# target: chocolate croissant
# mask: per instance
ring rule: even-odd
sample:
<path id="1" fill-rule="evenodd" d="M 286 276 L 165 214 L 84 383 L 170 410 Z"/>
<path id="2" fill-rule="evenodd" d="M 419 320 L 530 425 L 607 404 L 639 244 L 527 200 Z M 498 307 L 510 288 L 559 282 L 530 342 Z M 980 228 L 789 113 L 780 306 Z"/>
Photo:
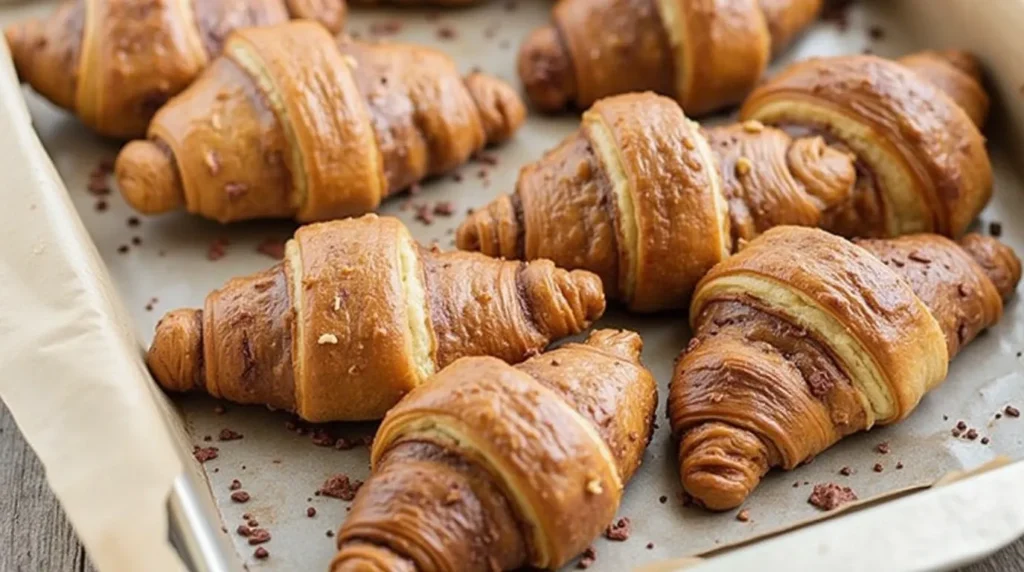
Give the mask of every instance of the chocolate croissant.
<path id="1" fill-rule="evenodd" d="M 293 18 L 317 19 L 333 32 L 340 31 L 345 21 L 346 7 L 344 0 L 172 0 L 165 1 L 113 0 L 66 0 L 47 18 L 22 22 L 6 28 L 5 33 L 19 77 L 56 105 L 72 111 L 89 127 L 102 135 L 124 139 L 142 137 L 153 115 L 167 100 L 187 87 L 207 64 L 221 52 L 225 39 L 234 29 L 277 24 Z"/>
<path id="2" fill-rule="evenodd" d="M 746 122 L 704 130 L 688 119 L 675 101 L 652 93 L 630 94 L 603 99 L 583 114 L 581 128 L 537 162 L 522 168 L 513 196 L 503 195 L 470 216 L 456 232 L 460 249 L 517 259 L 549 258 L 561 267 L 591 270 L 602 277 L 607 296 L 624 301 L 634 311 L 650 311 L 686 307 L 694 285 L 711 267 L 766 230 L 779 225 L 817 226 L 846 236 L 892 236 L 922 229 L 959 237 L 988 200 L 991 192 L 991 168 L 980 132 L 961 108 L 920 75 L 897 63 L 864 55 L 801 63 L 759 89 L 743 109 Z M 933 54 L 933 75 L 944 69 L 951 78 L 971 77 Z M 815 73 L 816 83 L 804 76 Z M 784 88 L 799 82 L 800 89 Z"/>
<path id="3" fill-rule="evenodd" d="M 553 25 L 535 30 L 521 45 L 517 69 L 533 105 L 543 111 L 559 111 L 570 105 L 585 109 L 601 98 L 619 94 L 649 90 L 675 98 L 691 114 L 703 114 L 739 102 L 759 82 L 772 54 L 778 52 L 815 19 L 822 5 L 822 0 L 562 0 L 553 8 Z"/>
<path id="4" fill-rule="evenodd" d="M 513 367 L 491 357 L 464 358 L 453 363 L 411 393 L 385 416 L 371 450 L 372 476 L 360 490 L 338 535 L 338 552 L 331 565 L 331 572 L 427 570 L 493 571 L 559 567 L 579 553 L 613 520 L 625 485 L 638 468 L 652 433 L 658 391 L 652 375 L 640 364 L 641 339 L 633 332 L 603 330 L 594 332 L 584 344 L 568 344 Z"/>
<path id="5" fill-rule="evenodd" d="M 498 79 L 476 72 L 463 79 L 448 56 L 424 47 L 396 44 L 372 44 L 333 38 L 325 29 L 312 22 L 293 22 L 276 26 L 238 31 L 227 40 L 224 51 L 190 87 L 160 110 L 149 127 L 149 139 L 130 142 L 119 154 L 114 168 L 119 188 L 129 204 L 143 213 L 158 213 L 180 208 L 222 222 L 269 217 L 294 218 L 305 223 L 372 212 L 386 195 L 406 188 L 427 176 L 441 174 L 463 163 L 487 144 L 504 141 L 524 122 L 525 110 L 515 91 Z"/>
<path id="6" fill-rule="evenodd" d="M 679 441 L 679 463 L 683 487 L 697 502 L 712 510 L 725 510 L 740 506 L 770 468 L 792 469 L 825 450 L 846 435 L 906 419 L 923 396 L 945 379 L 948 363 L 974 336 L 1000 319 L 1004 300 L 1012 294 L 1021 276 L 1020 261 L 1008 247 L 991 238 L 970 234 L 958 243 L 938 235 L 921 234 L 892 239 L 865 239 L 854 243 L 817 229 L 783 226 L 764 233 L 736 255 L 713 268 L 696 288 L 690 314 L 694 337 L 676 364 L 668 405 L 673 434 Z"/>
<path id="7" fill-rule="evenodd" d="M 588 272 L 560 270 L 548 261 L 508 262 L 463 252 L 444 253 L 419 247 L 399 220 L 368 215 L 360 218 L 305 226 L 287 243 L 284 261 L 263 272 L 234 279 L 207 297 L 204 308 L 171 311 L 159 322 L 146 361 L 158 384 L 171 391 L 199 390 L 237 403 L 262 404 L 294 412 L 310 422 L 378 419 L 405 394 L 451 362 L 463 356 L 492 356 L 514 364 L 540 351 L 553 340 L 581 332 L 603 313 L 605 305 L 599 279 Z"/>

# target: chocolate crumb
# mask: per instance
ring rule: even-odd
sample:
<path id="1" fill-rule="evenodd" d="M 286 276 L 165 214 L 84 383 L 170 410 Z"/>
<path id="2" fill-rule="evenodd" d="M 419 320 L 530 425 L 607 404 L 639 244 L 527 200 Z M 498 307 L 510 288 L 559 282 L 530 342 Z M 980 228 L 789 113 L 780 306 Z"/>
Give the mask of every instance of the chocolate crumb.
<path id="1" fill-rule="evenodd" d="M 1005 414 L 1010 417 L 1016 418 L 1020 418 L 1020 410 L 1015 407 L 1011 405 L 1007 405 L 1004 410 Z"/>
<path id="2" fill-rule="evenodd" d="M 285 255 L 285 240 L 274 238 L 266 238 L 256 248 L 257 252 L 265 255 L 277 260 L 282 260 Z"/>
<path id="3" fill-rule="evenodd" d="M 220 432 L 218 436 L 218 441 L 230 441 L 242 439 L 244 435 L 227 428 L 223 428 Z"/>
<path id="4" fill-rule="evenodd" d="M 266 559 L 269 555 L 269 553 L 264 547 L 260 546 L 256 548 L 253 554 L 254 557 L 258 559 Z"/>
<path id="5" fill-rule="evenodd" d="M 884 468 L 882 464 L 880 463 L 876 463 L 872 468 L 874 472 L 879 472 L 877 473 L 883 472 Z"/>
<path id="6" fill-rule="evenodd" d="M 247 521 L 251 519 L 252 517 L 253 516 L 249 513 L 247 512 L 242 514 L 242 520 L 246 520 Z"/>
<path id="7" fill-rule="evenodd" d="M 107 201 L 103 200 L 99 200 L 95 203 L 94 207 L 97 212 L 104 212 L 108 209 L 108 205 Z"/>
<path id="8" fill-rule="evenodd" d="M 245 503 L 249 501 L 251 497 L 246 491 L 239 490 L 234 492 L 230 495 L 231 500 L 238 503 Z"/>
<path id="9" fill-rule="evenodd" d="M 951 433 L 953 437 L 958 438 L 961 436 L 961 431 L 955 428 L 953 429 L 952 429 Z"/>
<path id="10" fill-rule="evenodd" d="M 490 154 L 480 152 L 482 153 L 477 153 L 474 157 L 475 160 L 480 163 L 489 166 L 494 166 L 498 165 L 499 161 L 498 156 Z"/>
<path id="11" fill-rule="evenodd" d="M 111 192 L 110 188 L 105 176 L 101 177 L 94 177 L 90 179 L 87 185 L 87 190 L 95 196 L 105 196 L 110 194 Z"/>
<path id="12" fill-rule="evenodd" d="M 208 442 L 212 441 L 212 436 L 210 435 L 206 435 L 202 438 L 204 442 Z"/>
<path id="13" fill-rule="evenodd" d="M 990 442 L 990 438 L 986 436 L 987 437 L 983 437 L 980 442 L 981 442 L 982 445 L 988 445 Z"/>
<path id="14" fill-rule="evenodd" d="M 736 516 L 736 520 L 740 521 L 745 523 L 750 521 L 750 515 L 748 509 L 743 509 L 738 512 Z"/>
<path id="15" fill-rule="evenodd" d="M 845 466 L 840 469 L 839 473 L 844 476 L 850 476 L 853 472 L 852 470 L 849 466 Z"/>
<path id="16" fill-rule="evenodd" d="M 259 526 L 259 522 L 254 518 L 250 518 L 246 523 L 249 527 L 254 528 Z"/>
<path id="17" fill-rule="evenodd" d="M 332 435 L 324 429 L 315 429 L 311 435 L 311 441 L 314 445 L 324 447 L 331 447 L 335 445 L 336 441 Z"/>
<path id="18" fill-rule="evenodd" d="M 608 526 L 606 529 L 605 534 L 606 538 L 612 541 L 627 541 L 631 533 L 631 520 L 627 517 L 622 517 Z"/>
<path id="19" fill-rule="evenodd" d="M 313 518 L 316 514 L 316 508 L 311 506 L 307 508 L 306 513 L 307 517 Z"/>
<path id="20" fill-rule="evenodd" d="M 816 484 L 808 500 L 810 504 L 823 511 L 830 511 L 844 504 L 857 500 L 857 495 L 848 487 L 843 487 L 834 483 L 824 483 L 820 484 Z"/>
<path id="21" fill-rule="evenodd" d="M 965 435 L 967 439 L 971 440 L 975 440 L 977 439 L 979 435 L 977 431 L 973 428 L 972 428 L 967 431 L 966 435 Z"/>
<path id="22" fill-rule="evenodd" d="M 890 446 L 888 442 L 880 442 L 876 447 L 876 451 L 880 454 L 886 455 L 890 453 Z"/>
<path id="23" fill-rule="evenodd" d="M 261 544 L 271 540 L 271 534 L 265 529 L 259 528 L 251 530 L 251 534 L 248 538 L 248 544 L 253 545 Z"/>
<path id="24" fill-rule="evenodd" d="M 654 544 L 653 542 L 649 542 L 646 546 L 646 549 L 650 550 L 654 548 Z"/>
<path id="25" fill-rule="evenodd" d="M 957 423 L 956 427 L 959 431 L 963 431 L 967 430 L 968 427 L 966 423 L 962 420 L 961 420 Z"/>
<path id="26" fill-rule="evenodd" d="M 991 221 L 988 226 L 989 234 L 994 237 L 999 238 L 1002 234 L 1002 227 L 1001 223 L 996 221 Z"/>
<path id="27" fill-rule="evenodd" d="M 883 39 L 885 35 L 884 29 L 881 26 L 875 25 L 869 28 L 868 32 L 871 39 L 877 41 Z"/>
<path id="28" fill-rule="evenodd" d="M 415 219 L 425 225 L 431 225 L 434 220 L 434 216 L 429 204 L 416 205 L 416 210 Z"/>
<path id="29" fill-rule="evenodd" d="M 898 462 L 895 467 L 897 470 L 901 470 L 904 468 L 904 464 L 902 462 Z"/>
<path id="30" fill-rule="evenodd" d="M 193 452 L 193 454 L 196 460 L 201 463 L 217 458 L 219 449 L 216 447 L 208 447 L 202 448 L 195 445 Z"/>
<path id="31" fill-rule="evenodd" d="M 226 248 L 229 242 L 221 236 L 210 243 L 207 253 L 207 259 L 211 261 L 218 261 L 226 255 Z"/>
<path id="32" fill-rule="evenodd" d="M 353 500 L 356 494 L 363 483 L 358 480 L 352 480 L 345 474 L 337 474 L 328 478 L 317 492 L 318 494 L 347 501 Z"/>
<path id="33" fill-rule="evenodd" d="M 402 22 L 398 20 L 387 20 L 370 23 L 369 33 L 374 36 L 385 36 L 394 35 L 400 32 L 402 28 Z"/>
<path id="34" fill-rule="evenodd" d="M 229 490 L 234 491 L 239 490 L 242 486 L 240 481 L 238 479 L 234 479 L 229 486 Z"/>
<path id="35" fill-rule="evenodd" d="M 457 35 L 456 31 L 453 27 L 445 25 L 438 28 L 437 33 L 438 38 L 442 40 L 450 40 L 454 39 Z"/>
<path id="36" fill-rule="evenodd" d="M 446 216 L 450 216 L 454 214 L 454 207 L 450 201 L 440 201 L 435 204 L 433 211 L 434 215 Z"/>
<path id="37" fill-rule="evenodd" d="M 240 536 L 245 537 L 249 537 L 251 534 L 251 529 L 243 524 L 237 527 L 236 531 Z"/>
<path id="38" fill-rule="evenodd" d="M 128 217 L 126 222 L 129 227 L 136 227 L 140 226 L 141 222 L 139 218 L 136 216 L 131 216 L 129 217 Z"/>
<path id="39" fill-rule="evenodd" d="M 597 556 L 596 549 L 592 546 L 588 546 L 582 554 L 577 564 L 577 569 L 586 569 L 593 565 L 596 561 Z"/>
<path id="40" fill-rule="evenodd" d="M 129 246 L 127 245 L 121 245 L 117 248 L 117 252 L 120 254 L 125 254 L 129 252 Z"/>
<path id="41" fill-rule="evenodd" d="M 942 415 L 943 421 L 948 421 L 948 415 L 943 415 L 943 417 Z"/>
<path id="42" fill-rule="evenodd" d="M 325 535 L 329 538 L 333 537 L 334 535 L 334 531 L 329 529 L 329 530 L 326 531 Z"/>
<path id="43" fill-rule="evenodd" d="M 662 504 L 666 504 L 668 499 L 669 498 L 665 495 L 663 495 L 659 497 L 659 502 Z"/>

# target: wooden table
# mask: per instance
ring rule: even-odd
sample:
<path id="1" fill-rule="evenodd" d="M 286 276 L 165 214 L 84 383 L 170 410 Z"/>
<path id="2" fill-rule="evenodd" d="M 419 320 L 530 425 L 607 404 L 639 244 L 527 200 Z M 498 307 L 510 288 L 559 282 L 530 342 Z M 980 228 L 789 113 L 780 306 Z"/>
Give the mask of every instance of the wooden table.
<path id="1" fill-rule="evenodd" d="M 0 572 L 81 572 L 94 570 L 46 483 L 41 464 L 22 438 L 5 406 L 0 401 Z M 1024 572 L 1024 538 L 987 560 L 963 569 L 963 572 Z"/>

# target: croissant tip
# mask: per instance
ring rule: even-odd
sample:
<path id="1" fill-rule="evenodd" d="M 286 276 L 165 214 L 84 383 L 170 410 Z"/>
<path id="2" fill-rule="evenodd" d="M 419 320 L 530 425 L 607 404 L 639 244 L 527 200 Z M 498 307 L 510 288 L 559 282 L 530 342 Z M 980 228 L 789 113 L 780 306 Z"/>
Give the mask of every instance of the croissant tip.
<path id="1" fill-rule="evenodd" d="M 30 32 L 35 26 L 35 21 L 29 21 L 10 25 L 3 30 L 5 39 L 8 45 L 13 63 L 19 77 L 23 75 L 24 70 L 28 68 L 32 50 L 29 49 L 30 42 L 29 38 Z"/>
<path id="2" fill-rule="evenodd" d="M 549 26 L 536 29 L 522 43 L 518 56 L 517 67 L 518 73 L 533 106 L 543 112 L 556 112 L 567 108 L 575 96 L 576 88 L 573 65 L 556 29 Z"/>
<path id="3" fill-rule="evenodd" d="M 584 305 L 584 314 L 587 324 L 591 324 L 600 318 L 604 313 L 606 309 L 606 300 L 601 280 L 597 275 L 587 271 L 579 270 L 572 270 L 569 275 L 576 286 L 580 294 L 580 298 Z"/>
<path id="4" fill-rule="evenodd" d="M 191 390 L 202 383 L 201 359 L 202 353 L 202 322 L 201 311 L 193 309 L 182 309 L 169 312 L 158 322 L 154 338 L 146 357 L 147 366 L 160 386 L 170 391 L 183 392 Z"/>
<path id="5" fill-rule="evenodd" d="M 526 117 L 526 108 L 519 96 L 513 88 L 505 82 L 495 77 L 479 72 L 473 72 L 465 78 L 465 83 L 479 111 L 488 143 L 494 144 L 506 141 L 522 126 Z"/>
<path id="6" fill-rule="evenodd" d="M 642 338 L 635 332 L 628 330 L 602 329 L 591 333 L 585 343 L 592 346 L 603 348 L 631 362 L 639 363 L 643 347 Z"/>
<path id="7" fill-rule="evenodd" d="M 119 153 L 115 163 L 115 175 L 120 191 L 124 198 L 135 210 L 147 214 L 156 214 L 171 211 L 181 207 L 184 201 L 184 193 L 171 155 L 152 141 L 144 140 L 136 140 L 128 143 Z"/>

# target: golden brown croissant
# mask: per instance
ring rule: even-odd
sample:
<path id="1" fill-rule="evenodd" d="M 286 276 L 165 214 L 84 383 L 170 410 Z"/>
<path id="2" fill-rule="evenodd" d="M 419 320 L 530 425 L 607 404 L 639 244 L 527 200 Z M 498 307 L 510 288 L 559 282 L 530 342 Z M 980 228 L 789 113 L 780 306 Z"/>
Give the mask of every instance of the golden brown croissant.
<path id="1" fill-rule="evenodd" d="M 640 364 L 641 339 L 633 332 L 602 330 L 593 333 L 584 344 L 568 344 L 513 367 L 491 357 L 461 358 L 415 390 L 386 415 L 370 452 L 373 474 L 360 491 L 338 536 L 339 550 L 331 566 L 332 572 L 423 570 L 458 570 L 467 572 L 520 569 L 525 566 L 556 569 L 580 552 L 613 520 L 625 485 L 637 470 L 652 433 L 658 391 L 652 375 Z"/>
<path id="2" fill-rule="evenodd" d="M 276 24 L 292 18 L 316 19 L 336 33 L 345 22 L 346 8 L 344 0 L 145 0 L 64 0 L 50 17 L 16 24 L 4 30 L 19 77 L 56 105 L 72 111 L 89 127 L 102 135 L 120 138 L 143 137 L 153 113 L 171 97 L 183 90 L 220 51 L 228 34 L 235 29 Z"/>
<path id="3" fill-rule="evenodd" d="M 1011 249 L 992 238 L 971 234 L 957 243 L 938 235 L 921 234 L 892 239 L 867 239 L 853 243 L 817 229 L 786 226 L 767 231 L 736 255 L 712 269 L 697 287 L 690 313 L 694 337 L 676 365 L 668 404 L 673 433 L 680 440 L 679 459 L 683 488 L 701 504 L 716 511 L 738 507 L 772 466 L 790 470 L 825 450 L 846 435 L 906 418 L 925 394 L 944 380 L 948 361 L 982 330 L 999 320 L 1005 299 L 1014 291 L 1021 275 L 1020 261 Z"/>
<path id="4" fill-rule="evenodd" d="M 702 114 L 739 102 L 759 81 L 771 56 L 816 18 L 823 2 L 819 0 L 561 0 L 553 9 L 553 25 L 535 30 L 520 47 L 518 70 L 532 104 L 543 111 L 558 111 L 570 104 L 582 109 L 607 96 L 648 90 L 673 97 L 691 114 Z"/>
<path id="5" fill-rule="evenodd" d="M 379 419 L 400 398 L 439 369 L 462 356 L 493 356 L 514 363 L 539 351 L 555 339 L 580 332 L 604 312 L 604 299 L 598 278 L 587 272 L 558 270 L 549 260 L 526 263 L 499 261 L 478 254 L 437 252 L 419 247 L 398 219 L 369 216 L 301 227 L 287 244 L 285 260 L 264 272 L 234 279 L 208 296 L 203 309 L 172 310 L 159 323 L 146 361 L 160 386 L 173 391 L 199 390 L 234 402 L 261 404 L 294 412 L 308 421 Z"/>
<path id="6" fill-rule="evenodd" d="M 332 38 L 326 30 L 312 22 L 292 22 L 276 26 L 238 31 L 227 40 L 223 55 L 215 60 L 193 85 L 161 109 L 149 127 L 149 139 L 130 142 L 119 154 L 114 171 L 121 191 L 128 203 L 144 213 L 164 212 L 185 206 L 190 212 L 223 222 L 272 217 L 292 217 L 304 222 L 361 214 L 375 209 L 383 198 L 426 177 L 453 169 L 489 143 L 508 139 L 525 119 L 525 110 L 514 90 L 496 78 L 475 72 L 462 79 L 449 57 L 425 47 L 395 44 L 371 44 Z"/>
<path id="7" fill-rule="evenodd" d="M 751 118 L 741 123 L 703 130 L 688 119 L 675 101 L 652 93 L 630 94 L 603 99 L 583 114 L 581 128 L 539 161 L 522 168 L 513 196 L 504 195 L 471 215 L 457 231 L 458 248 L 518 259 L 549 258 L 561 267 L 591 270 L 602 277 L 607 296 L 625 301 L 633 310 L 648 311 L 685 307 L 694 286 L 704 273 L 748 240 L 777 225 L 817 226 L 844 235 L 890 236 L 922 229 L 958 237 L 987 201 L 991 191 L 991 168 L 981 134 L 964 112 L 926 80 L 894 62 L 865 56 L 845 57 L 800 64 L 758 90 L 743 110 Z M 799 91 L 778 87 L 798 81 L 809 67 L 819 71 L 817 84 L 805 78 Z M 778 122 L 781 128 L 767 127 L 756 118 Z M 967 76 L 949 64 L 945 66 L 951 75 Z M 880 110 L 862 118 L 863 109 Z M 891 119 L 875 128 L 880 116 Z"/>

